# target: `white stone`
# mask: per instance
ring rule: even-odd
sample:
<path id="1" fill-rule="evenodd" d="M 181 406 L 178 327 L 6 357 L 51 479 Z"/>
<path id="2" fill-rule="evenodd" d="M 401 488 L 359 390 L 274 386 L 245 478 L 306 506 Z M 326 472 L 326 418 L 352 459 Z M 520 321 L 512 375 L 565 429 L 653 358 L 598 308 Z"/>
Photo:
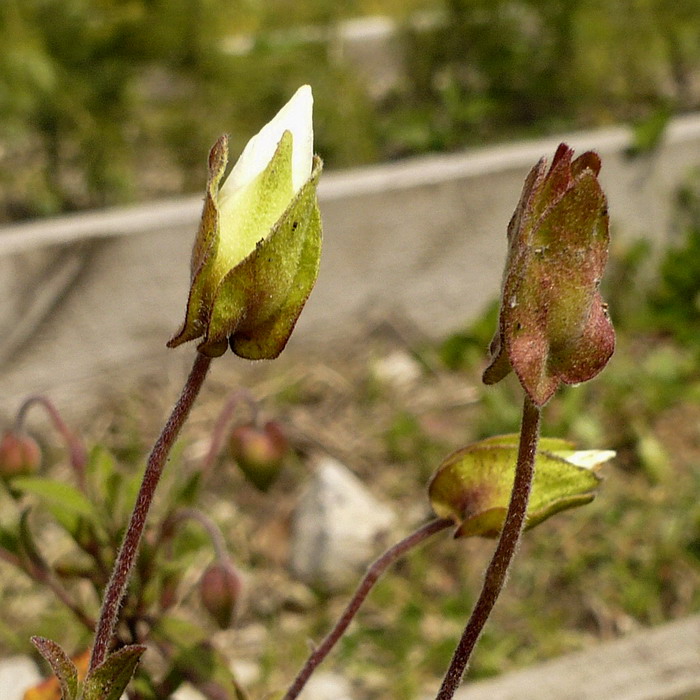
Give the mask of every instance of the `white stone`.
<path id="1" fill-rule="evenodd" d="M 415 384 L 420 377 L 422 372 L 421 367 L 417 360 L 404 351 L 397 350 L 392 352 L 376 361 L 373 366 L 374 374 L 380 382 L 399 388 L 408 387 Z"/>
<path id="2" fill-rule="evenodd" d="M 3 700 L 22 700 L 25 691 L 43 680 L 35 663 L 31 658 L 24 656 L 16 656 L 0 660 L 0 698 Z"/>
<path id="3" fill-rule="evenodd" d="M 329 672 L 318 672 L 311 676 L 300 696 L 300 700 L 353 700 L 350 685 L 346 679 L 336 674 Z"/>
<path id="4" fill-rule="evenodd" d="M 359 581 L 359 576 L 368 564 L 382 552 L 387 534 L 395 519 L 395 515 L 388 507 L 377 501 L 348 469 L 332 458 L 323 458 L 317 465 L 312 481 L 302 496 L 294 514 L 291 565 L 297 576 L 306 583 L 330 590 L 337 590 Z"/>
<path id="5" fill-rule="evenodd" d="M 184 683 L 172 696 L 172 700 L 206 700 L 205 696 L 188 683 Z"/>

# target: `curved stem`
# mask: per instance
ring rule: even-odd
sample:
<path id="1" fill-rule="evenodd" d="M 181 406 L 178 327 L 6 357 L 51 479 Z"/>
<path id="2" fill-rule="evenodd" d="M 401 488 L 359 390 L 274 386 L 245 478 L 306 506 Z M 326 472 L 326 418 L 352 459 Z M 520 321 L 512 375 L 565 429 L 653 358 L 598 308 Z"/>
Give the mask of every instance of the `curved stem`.
<path id="1" fill-rule="evenodd" d="M 225 438 L 227 428 L 235 411 L 242 400 L 247 402 L 251 409 L 253 417 L 253 422 L 257 421 L 258 412 L 258 408 L 257 404 L 249 392 L 244 389 L 240 389 L 233 392 L 230 396 L 220 413 L 212 433 L 209 449 L 202 463 L 202 471 L 203 479 L 206 479 L 210 472 L 216 458 L 219 454 L 222 448 Z"/>
<path id="2" fill-rule="evenodd" d="M 22 432 L 28 410 L 34 404 L 41 404 L 47 412 L 56 430 L 60 433 L 66 444 L 69 454 L 70 463 L 76 475 L 79 486 L 84 493 L 86 489 L 85 478 L 85 471 L 87 463 L 87 452 L 81 440 L 70 430 L 52 401 L 48 397 L 41 395 L 32 395 L 25 399 L 18 412 L 15 421 L 15 428 L 16 432 Z"/>
<path id="3" fill-rule="evenodd" d="M 168 518 L 168 526 L 190 519 L 197 521 L 204 529 L 207 533 L 214 549 L 217 559 L 222 562 L 228 562 L 230 558 L 228 552 L 224 536 L 219 528 L 206 514 L 199 510 L 194 508 L 181 508 Z"/>
<path id="4" fill-rule="evenodd" d="M 285 695 L 283 700 L 292 700 L 298 697 L 309 677 L 325 658 L 342 636 L 361 606 L 375 583 L 388 567 L 407 552 L 420 544 L 432 535 L 453 525 L 453 521 L 449 519 L 435 519 L 422 526 L 417 530 L 390 548 L 372 563 L 337 623 L 321 643 L 311 654 Z"/>
<path id="5" fill-rule="evenodd" d="M 526 394 L 524 402 L 519 448 L 511 499 L 497 546 L 491 561 L 485 573 L 482 590 L 451 661 L 436 700 L 450 700 L 460 683 L 474 648 L 505 583 L 510 565 L 518 546 L 524 525 L 534 472 L 535 455 L 538 441 L 541 410 Z"/>
<path id="6" fill-rule="evenodd" d="M 181 395 L 151 452 L 134 508 L 107 587 L 95 635 L 95 639 L 89 669 L 90 673 L 105 660 L 112 640 L 120 608 L 137 554 L 150 506 L 171 448 L 180 430 L 186 419 L 203 383 L 212 359 L 197 352 L 191 372 L 185 384 Z"/>

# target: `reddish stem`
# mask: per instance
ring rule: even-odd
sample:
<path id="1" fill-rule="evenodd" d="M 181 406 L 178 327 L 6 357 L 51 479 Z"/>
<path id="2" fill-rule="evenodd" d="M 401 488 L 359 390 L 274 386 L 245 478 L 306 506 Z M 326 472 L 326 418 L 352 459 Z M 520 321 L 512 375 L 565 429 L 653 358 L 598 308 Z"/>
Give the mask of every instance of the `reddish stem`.
<path id="1" fill-rule="evenodd" d="M 541 411 L 526 394 L 524 402 L 519 448 L 511 499 L 497 546 L 491 561 L 485 573 L 482 590 L 451 661 L 436 700 L 451 700 L 462 679 L 474 648 L 504 585 L 524 527 L 531 487 L 534 475 L 535 456 L 538 442 Z"/>
<path id="2" fill-rule="evenodd" d="M 15 428 L 16 432 L 22 432 L 28 410 L 34 404 L 40 404 L 47 412 L 54 426 L 63 438 L 69 453 L 69 458 L 71 466 L 75 472 L 79 487 L 85 492 L 86 487 L 85 480 L 85 473 L 87 462 L 87 452 L 81 440 L 68 427 L 54 404 L 48 397 L 41 395 L 32 395 L 25 399 L 18 412 L 15 421 Z"/>
<path id="3" fill-rule="evenodd" d="M 150 454 L 139 493 L 106 590 L 95 635 L 95 639 L 89 669 L 90 673 L 105 660 L 114 634 L 120 608 L 137 554 L 147 517 L 157 486 L 170 451 L 179 432 L 186 419 L 203 383 L 212 359 L 197 352 L 192 369 L 183 389 L 182 393 Z"/>
<path id="4" fill-rule="evenodd" d="M 340 639 L 358 611 L 373 586 L 388 567 L 407 552 L 420 544 L 432 535 L 453 525 L 453 521 L 448 519 L 436 519 L 429 522 L 393 546 L 372 563 L 337 623 L 321 643 L 311 654 L 285 695 L 283 700 L 292 700 L 299 695 L 310 676 L 321 663 Z"/>
<path id="5" fill-rule="evenodd" d="M 222 562 L 229 562 L 230 558 L 224 537 L 220 529 L 206 514 L 199 510 L 194 508 L 182 508 L 177 511 L 167 519 L 167 527 L 174 525 L 185 520 L 190 519 L 197 521 L 204 529 L 209 537 L 214 549 L 217 559 Z"/>
<path id="6" fill-rule="evenodd" d="M 257 421 L 258 409 L 257 404 L 249 392 L 244 389 L 240 389 L 232 393 L 220 413 L 212 433 L 209 449 L 202 464 L 202 475 L 205 480 L 208 476 L 215 461 L 221 450 L 224 443 L 227 429 L 232 418 L 241 401 L 246 401 L 250 407 L 253 415 L 253 422 Z"/>

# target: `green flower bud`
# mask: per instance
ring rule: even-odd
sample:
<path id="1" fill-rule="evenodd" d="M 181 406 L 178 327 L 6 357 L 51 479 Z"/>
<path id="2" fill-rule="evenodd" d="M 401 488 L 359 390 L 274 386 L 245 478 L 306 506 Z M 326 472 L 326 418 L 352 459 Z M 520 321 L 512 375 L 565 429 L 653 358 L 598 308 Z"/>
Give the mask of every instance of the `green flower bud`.
<path id="1" fill-rule="evenodd" d="M 36 473 L 41 463 L 41 449 L 34 439 L 27 435 L 7 430 L 0 441 L 0 477 L 11 479 L 18 476 L 26 476 Z"/>
<path id="2" fill-rule="evenodd" d="M 503 282 L 499 327 L 491 346 L 491 359 L 482 379 L 487 384 L 497 383 L 513 369 L 533 402 L 541 407 L 549 400 L 561 382 L 573 384 L 589 380 L 602 370 L 613 353 L 615 340 L 614 331 L 598 289 L 607 259 L 609 238 L 606 199 L 598 181 L 601 161 L 595 153 L 587 152 L 572 161 L 573 150 L 561 143 L 548 170 L 544 158 L 532 169 L 526 179 L 522 194 L 508 228 L 509 247 Z"/>
<path id="3" fill-rule="evenodd" d="M 283 350 L 316 280 L 319 264 L 322 234 L 316 189 L 322 166 L 321 159 L 313 156 L 312 97 L 310 86 L 303 86 L 271 121 L 249 142 L 229 175 L 219 188 L 228 160 L 228 140 L 223 135 L 210 151 L 208 184 L 200 226 L 194 246 L 191 265 L 191 286 L 184 325 L 168 343 L 171 348 L 193 339 L 202 338 L 197 350 L 211 356 L 220 356 L 229 345 L 235 354 L 248 359 L 273 359 Z"/>
<path id="4" fill-rule="evenodd" d="M 502 529 L 511 495 L 518 450 L 519 435 L 505 435 L 489 438 L 460 449 L 446 458 L 432 477 L 429 486 L 429 498 L 434 511 L 439 517 L 453 520 L 456 526 L 455 537 L 481 536 L 496 538 Z M 600 481 L 597 472 L 600 466 L 614 457 L 615 453 L 609 450 L 576 450 L 571 442 L 555 438 L 541 438 L 535 457 L 535 474 L 524 528 L 530 529 L 558 512 L 583 505 L 593 500 Z"/>

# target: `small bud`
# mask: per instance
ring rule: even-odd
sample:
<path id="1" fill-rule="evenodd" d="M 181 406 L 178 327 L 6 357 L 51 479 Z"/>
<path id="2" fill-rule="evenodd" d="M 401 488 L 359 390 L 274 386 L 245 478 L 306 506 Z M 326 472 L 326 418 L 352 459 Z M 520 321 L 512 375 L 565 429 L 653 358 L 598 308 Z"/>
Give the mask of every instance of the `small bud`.
<path id="1" fill-rule="evenodd" d="M 248 480 L 261 491 L 267 491 L 277 478 L 289 449 L 289 442 L 280 425 L 275 421 L 268 421 L 262 428 L 249 424 L 238 426 L 232 431 L 229 441 L 230 454 Z"/>
<path id="2" fill-rule="evenodd" d="M 487 385 L 498 382 L 513 369 L 531 400 L 538 406 L 544 405 L 555 392 L 560 383 L 575 384 L 591 379 L 606 365 L 614 350 L 614 331 L 598 288 L 607 261 L 609 237 L 606 199 L 598 180 L 601 165 L 599 156 L 588 151 L 572 161 L 573 150 L 561 143 L 549 169 L 543 158 L 530 172 L 526 179 L 522 194 L 508 228 L 508 250 L 502 290 L 499 328 L 491 344 L 491 358 L 482 378 Z"/>
<path id="3" fill-rule="evenodd" d="M 273 359 L 283 350 L 316 280 L 321 248 L 321 223 L 315 190 L 322 167 L 321 159 L 313 156 L 312 95 L 310 86 L 303 86 L 268 124 L 250 140 L 231 172 L 221 185 L 228 159 L 228 139 L 223 135 L 212 148 L 209 158 L 209 172 L 204 208 L 191 260 L 191 286 L 184 323 L 167 345 L 172 348 L 193 339 L 202 338 L 197 350 L 212 357 L 222 355 L 229 346 L 235 354 L 248 359 Z"/>
<path id="4" fill-rule="evenodd" d="M 30 475 L 36 473 L 41 463 L 41 449 L 34 439 L 27 435 L 7 430 L 0 441 L 0 477 L 10 479 L 14 477 Z"/>
<path id="5" fill-rule="evenodd" d="M 201 578 L 199 589 L 202 603 L 220 629 L 227 629 L 231 624 L 236 607 L 242 593 L 242 580 L 231 564 L 216 562 L 207 568 Z"/>

